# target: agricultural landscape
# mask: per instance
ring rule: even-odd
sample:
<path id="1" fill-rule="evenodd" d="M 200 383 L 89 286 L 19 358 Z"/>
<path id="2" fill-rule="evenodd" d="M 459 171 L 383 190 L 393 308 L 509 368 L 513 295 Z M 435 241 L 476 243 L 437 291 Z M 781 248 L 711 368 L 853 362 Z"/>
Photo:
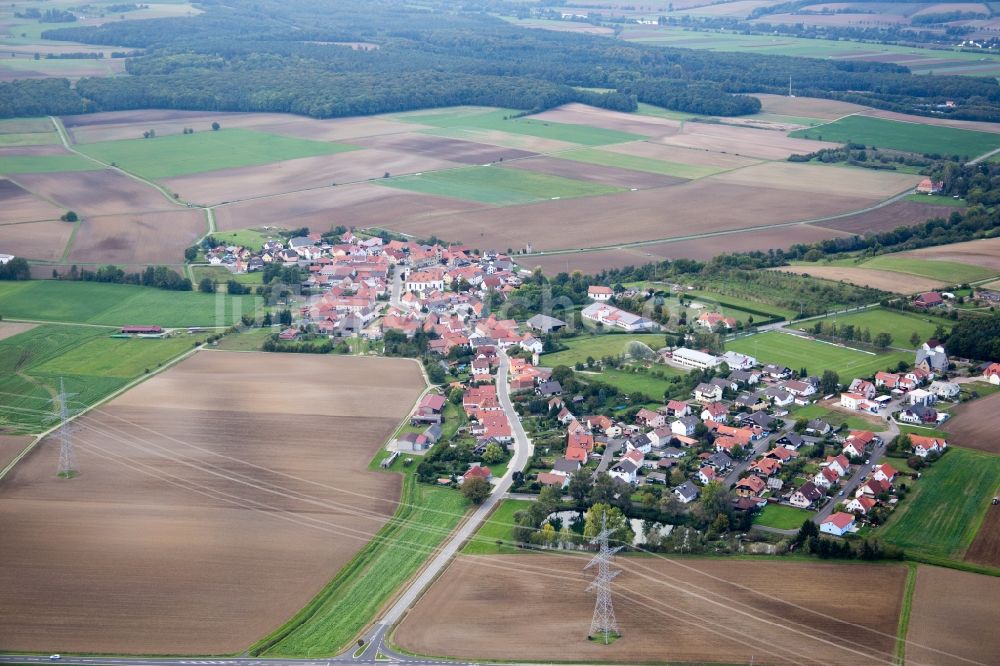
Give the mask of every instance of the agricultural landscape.
<path id="1" fill-rule="evenodd" d="M 401 663 L 853 664 L 991 666 L 1000 652 L 1000 438 L 1000 8 L 995 3 L 574 0 L 560 3 L 322 0 L 95 2 L 16 0 L 0 8 L 0 630 L 0 663 L 132 664 Z"/>

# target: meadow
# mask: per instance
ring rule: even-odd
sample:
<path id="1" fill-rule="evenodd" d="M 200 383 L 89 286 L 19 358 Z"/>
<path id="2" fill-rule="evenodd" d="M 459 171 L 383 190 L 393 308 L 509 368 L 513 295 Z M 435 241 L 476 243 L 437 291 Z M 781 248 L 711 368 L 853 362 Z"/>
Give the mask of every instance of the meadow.
<path id="1" fill-rule="evenodd" d="M 858 415 L 853 415 L 844 411 L 825 407 L 819 403 L 814 403 L 791 411 L 790 417 L 796 420 L 809 420 L 817 418 L 821 418 L 836 429 L 843 425 L 852 430 L 865 430 L 875 432 L 882 432 L 886 430 L 886 424 L 884 420 L 874 417 L 870 420 Z M 840 377 L 843 382 L 845 377 Z"/>
<path id="2" fill-rule="evenodd" d="M 188 135 L 178 134 L 145 139 L 141 138 L 93 143 L 76 146 L 78 151 L 107 163 L 112 163 L 125 170 L 150 179 L 169 178 L 229 168 L 265 164 L 292 159 L 339 153 L 359 149 L 354 146 L 289 137 L 246 129 L 234 128 L 215 131 L 203 131 Z"/>
<path id="3" fill-rule="evenodd" d="M 497 131 L 513 134 L 520 134 L 588 146 L 596 146 L 645 139 L 640 135 L 610 129 L 565 123 L 552 122 L 520 117 L 510 117 L 523 112 L 503 109 L 493 110 L 459 108 L 444 112 L 417 112 L 393 115 L 393 118 L 401 121 L 426 125 L 440 129 Z"/>
<path id="4" fill-rule="evenodd" d="M 851 115 L 823 125 L 793 132 L 788 136 L 842 143 L 853 142 L 881 148 L 888 148 L 910 152 L 975 157 L 1000 147 L 1000 134 L 925 124 L 888 120 L 858 115 Z"/>
<path id="5" fill-rule="evenodd" d="M 997 271 L 989 268 L 950 261 L 928 260 L 911 257 L 894 256 L 890 254 L 877 256 L 863 263 L 861 267 L 905 273 L 942 281 L 951 284 L 983 280 L 997 275 Z"/>
<path id="6" fill-rule="evenodd" d="M 793 335 L 776 332 L 769 332 L 744 337 L 726 344 L 726 349 L 754 356 L 762 363 L 774 363 L 786 366 L 796 371 L 804 367 L 810 375 L 820 375 L 826 369 L 836 370 L 842 378 L 864 377 L 873 375 L 877 371 L 895 367 L 899 361 L 912 361 L 912 352 L 893 351 L 877 354 L 871 354 Z"/>
<path id="7" fill-rule="evenodd" d="M 598 360 L 606 356 L 620 356 L 625 353 L 627 345 L 634 340 L 645 344 L 655 351 L 665 345 L 665 338 L 663 334 L 647 333 L 645 334 L 617 334 L 583 335 L 573 338 L 561 340 L 561 344 L 566 345 L 568 349 L 542 355 L 541 360 L 542 365 L 552 367 L 559 365 L 573 366 L 578 362 L 586 363 L 588 356 Z"/>
<path id="8" fill-rule="evenodd" d="M 93 171 L 102 169 L 102 166 L 79 156 L 71 154 L 63 155 L 5 155 L 0 155 L 0 174 L 37 173 L 52 173 L 72 171 Z"/>
<path id="9" fill-rule="evenodd" d="M 655 402 L 661 401 L 665 396 L 667 392 L 677 388 L 666 379 L 653 375 L 648 372 L 632 372 L 627 369 L 605 369 L 596 373 L 585 371 L 578 373 L 579 377 L 585 380 L 592 378 L 597 381 L 613 386 L 627 394 L 642 393 Z M 650 372 L 661 372 L 667 377 L 683 374 L 682 370 L 664 365 L 655 365 Z"/>
<path id="10" fill-rule="evenodd" d="M 866 311 L 828 317 L 820 321 L 834 323 L 839 327 L 845 325 L 853 325 L 857 329 L 868 329 L 873 337 L 881 332 L 889 332 L 893 338 L 892 345 L 898 347 L 911 347 L 909 340 L 915 332 L 922 341 L 932 338 L 937 325 L 943 326 L 948 331 L 954 323 L 946 319 L 880 308 L 874 308 Z M 817 319 L 802 323 L 801 327 L 808 331 Z"/>
<path id="11" fill-rule="evenodd" d="M 387 179 L 377 182 L 389 186 L 430 195 L 453 197 L 495 205 L 515 205 L 545 200 L 603 195 L 623 190 L 614 187 L 541 173 L 492 167 L 468 167 Z"/>
<path id="12" fill-rule="evenodd" d="M 254 314 L 257 301 L 254 297 L 170 291 L 141 286 L 82 282 L 36 280 L 32 281 L 0 283 L 0 315 L 6 318 L 58 322 L 73 322 L 115 326 L 132 324 L 157 325 L 168 327 L 208 326 L 229 326 L 245 314 Z"/>
<path id="13" fill-rule="evenodd" d="M 913 490 L 883 529 L 882 538 L 907 550 L 944 558 L 960 558 L 975 536 L 986 512 L 990 507 L 989 500 L 995 493 L 1000 472 L 1000 456 L 952 446 L 943 457 L 922 472 L 921 479 L 912 485 Z"/>
<path id="14" fill-rule="evenodd" d="M 784 505 L 768 504 L 758 515 L 754 520 L 754 524 L 769 527 L 788 530 L 801 528 L 804 522 L 812 517 L 815 512 Z"/>
<path id="15" fill-rule="evenodd" d="M 528 509 L 534 503 L 529 500 L 506 499 L 501 501 L 487 520 L 464 546 L 461 553 L 468 555 L 487 555 L 520 552 L 524 551 L 515 546 L 512 529 L 514 522 L 514 516 L 517 512 Z"/>

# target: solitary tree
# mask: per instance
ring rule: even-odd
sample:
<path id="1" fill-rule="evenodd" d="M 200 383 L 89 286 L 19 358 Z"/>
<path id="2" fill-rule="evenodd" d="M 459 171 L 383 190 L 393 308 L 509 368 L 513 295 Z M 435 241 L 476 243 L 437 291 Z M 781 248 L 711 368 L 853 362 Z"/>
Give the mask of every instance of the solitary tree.
<path id="1" fill-rule="evenodd" d="M 70 210 L 62 215 L 60 219 L 67 222 L 75 222 L 79 220 L 78 216 L 74 211 Z"/>
<path id="2" fill-rule="evenodd" d="M 214 131 L 218 131 L 221 127 L 221 125 L 217 122 L 213 122 L 211 125 L 211 129 Z"/>
<path id="3" fill-rule="evenodd" d="M 911 346 L 915 348 L 915 347 L 919 346 L 921 339 L 919 334 L 915 330 L 911 335 L 909 339 Z"/>
<path id="4" fill-rule="evenodd" d="M 462 494 L 467 500 L 476 505 L 482 504 L 490 494 L 491 488 L 489 483 L 484 479 L 480 477 L 473 477 L 464 481 L 461 488 Z"/>

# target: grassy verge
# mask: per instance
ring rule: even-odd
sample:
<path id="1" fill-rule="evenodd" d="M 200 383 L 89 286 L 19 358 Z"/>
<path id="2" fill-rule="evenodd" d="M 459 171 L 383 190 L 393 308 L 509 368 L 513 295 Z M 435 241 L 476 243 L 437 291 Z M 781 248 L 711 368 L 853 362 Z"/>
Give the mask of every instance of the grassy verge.
<path id="1" fill-rule="evenodd" d="M 515 513 L 529 508 L 533 502 L 529 500 L 520 500 L 506 499 L 501 502 L 486 521 L 463 548 L 461 554 L 491 555 L 496 554 L 506 554 L 520 552 L 529 552 L 518 548 L 513 545 L 512 527 Z"/>
<path id="2" fill-rule="evenodd" d="M 333 654 L 346 645 L 363 630 L 406 581 L 410 579 L 458 523 L 466 510 L 464 498 L 457 491 L 418 484 L 413 474 L 406 474 L 400 504 L 394 516 L 306 607 L 279 629 L 250 648 L 250 654 L 272 656 L 319 657 Z"/>
<path id="3" fill-rule="evenodd" d="M 793 507 L 774 504 L 768 504 L 753 522 L 757 525 L 779 529 L 798 529 L 802 527 L 803 523 L 814 515 L 814 512 L 809 511 Z"/>
<path id="4" fill-rule="evenodd" d="M 908 566 L 907 578 L 905 582 L 902 603 L 898 623 L 894 658 L 896 663 L 901 665 L 905 663 L 905 656 L 906 638 L 908 631 L 908 627 L 912 606 L 913 597 L 916 584 L 917 566 L 912 564 Z"/>

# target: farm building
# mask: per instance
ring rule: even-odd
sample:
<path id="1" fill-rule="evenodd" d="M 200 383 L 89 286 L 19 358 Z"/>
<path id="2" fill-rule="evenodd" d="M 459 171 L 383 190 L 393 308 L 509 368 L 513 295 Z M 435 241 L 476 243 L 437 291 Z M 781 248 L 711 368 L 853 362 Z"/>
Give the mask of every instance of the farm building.
<path id="1" fill-rule="evenodd" d="M 588 297 L 592 300 L 600 302 L 610 300 L 613 295 L 613 291 L 610 287 L 597 285 L 588 286 Z"/>

